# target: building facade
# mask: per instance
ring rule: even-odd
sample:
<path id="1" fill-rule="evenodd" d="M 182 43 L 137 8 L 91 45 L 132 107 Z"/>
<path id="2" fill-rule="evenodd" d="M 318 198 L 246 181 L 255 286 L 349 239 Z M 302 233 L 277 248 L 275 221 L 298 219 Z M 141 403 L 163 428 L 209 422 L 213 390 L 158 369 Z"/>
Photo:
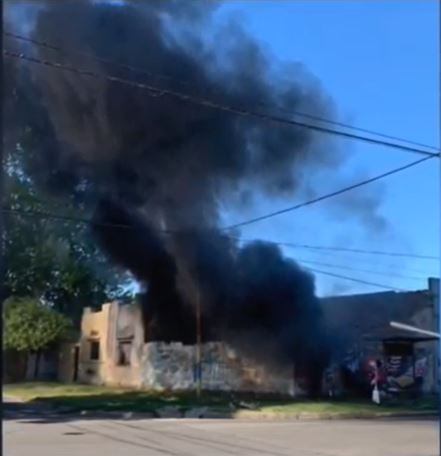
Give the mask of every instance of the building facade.
<path id="1" fill-rule="evenodd" d="M 65 346 L 59 357 L 64 366 L 60 369 L 61 380 L 68 381 L 74 380 L 85 383 L 158 390 L 193 390 L 198 383 L 197 354 L 197 346 L 179 343 L 151 342 L 145 343 L 140 308 L 135 305 L 122 305 L 114 302 L 105 304 L 100 311 L 94 311 L 88 308 L 84 310 L 81 329 L 81 339 L 77 346 Z M 295 391 L 292 369 L 288 368 L 269 372 L 267 368 L 240 357 L 232 348 L 221 342 L 208 342 L 201 345 L 201 366 L 200 385 L 203 390 L 236 391 L 271 393 L 276 392 L 286 395 L 294 395 Z M 66 360 L 74 358 L 75 351 L 77 355 L 77 367 L 72 367 Z"/>
<path id="2" fill-rule="evenodd" d="M 201 376 L 197 367 L 197 346 L 179 343 L 145 342 L 140 308 L 136 305 L 121 305 L 115 302 L 106 304 L 97 312 L 86 307 L 83 314 L 79 344 L 65 344 L 60 351 L 59 375 L 61 380 L 154 390 L 194 390 L 199 383 L 204 390 L 236 391 L 280 394 L 294 396 L 303 394 L 302 380 L 295 377 L 295 367 L 269 368 L 242 357 L 232 348 L 222 342 L 210 342 L 201 344 Z M 430 278 L 428 290 L 403 293 L 389 292 L 342 296 L 322 299 L 325 321 L 335 343 L 332 367 L 332 388 L 341 392 L 363 393 L 363 387 L 369 388 L 369 364 L 374 360 L 381 360 L 390 388 L 401 390 L 417 387 L 424 393 L 436 392 L 438 383 L 436 342 L 395 330 L 390 327 L 390 321 L 395 320 L 432 330 L 437 329 L 439 280 Z"/>
<path id="3" fill-rule="evenodd" d="M 436 338 L 421 336 L 417 334 L 394 329 L 389 325 L 392 320 L 412 325 L 419 328 L 438 332 L 439 286 L 439 279 L 429 279 L 427 290 L 407 292 L 387 292 L 333 297 L 321 299 L 328 328 L 335 336 L 334 376 L 339 376 L 336 382 L 341 390 L 362 393 L 364 389 L 369 389 L 369 375 L 372 370 L 372 365 L 376 360 L 380 361 L 384 378 L 385 388 L 392 392 L 418 391 L 424 393 L 435 393 L 438 389 L 438 342 Z"/>

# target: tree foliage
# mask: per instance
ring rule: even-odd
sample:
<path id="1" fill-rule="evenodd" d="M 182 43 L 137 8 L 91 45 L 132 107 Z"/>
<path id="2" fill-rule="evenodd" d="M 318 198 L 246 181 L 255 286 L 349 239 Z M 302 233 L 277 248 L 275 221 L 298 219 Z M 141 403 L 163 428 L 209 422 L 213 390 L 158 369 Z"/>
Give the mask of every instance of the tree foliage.
<path id="1" fill-rule="evenodd" d="M 90 233 L 90 227 L 86 224 L 41 215 L 42 213 L 61 214 L 78 218 L 82 216 L 80 206 L 65 198 L 61 201 L 42 193 L 27 172 L 24 163 L 25 151 L 18 145 L 7 157 L 5 168 L 5 187 L 7 198 L 7 207 L 13 211 L 6 217 L 4 245 L 5 259 L 5 297 L 12 296 L 22 297 L 33 296 L 46 302 L 55 309 L 70 317 L 78 324 L 84 306 L 96 306 L 107 300 L 123 296 L 122 286 L 126 279 L 124 272 L 117 271 L 107 260 L 96 244 Z"/>
<path id="2" fill-rule="evenodd" d="M 70 327 L 70 322 L 68 318 L 33 298 L 10 298 L 4 302 L 3 318 L 4 330 L 3 336 L 4 340 L 4 348 L 14 350 L 18 352 L 38 352 L 47 348 L 59 341 L 66 335 Z"/>

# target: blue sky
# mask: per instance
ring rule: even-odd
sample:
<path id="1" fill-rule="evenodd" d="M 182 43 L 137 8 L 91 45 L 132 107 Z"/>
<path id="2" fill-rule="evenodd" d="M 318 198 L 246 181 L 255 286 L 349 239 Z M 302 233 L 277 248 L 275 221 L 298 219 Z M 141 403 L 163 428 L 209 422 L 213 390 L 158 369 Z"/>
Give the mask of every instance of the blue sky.
<path id="1" fill-rule="evenodd" d="M 283 61 L 301 61 L 320 81 L 325 91 L 331 95 L 337 108 L 340 120 L 354 125 L 432 145 L 439 145 L 438 128 L 439 79 L 438 14 L 436 1 L 295 1 L 230 1 L 222 9 L 222 14 L 239 15 L 246 28 L 263 43 L 267 50 Z M 439 164 L 435 159 L 359 191 L 372 193 L 378 216 L 387 220 L 386 229 L 367 228 L 365 222 L 343 211 L 334 216 L 339 204 L 325 202 L 243 228 L 243 238 L 264 238 L 279 241 L 438 255 L 440 226 L 439 199 Z M 376 274 L 310 264 L 311 267 L 399 288 L 412 289 L 425 288 L 425 280 L 414 278 L 438 275 L 438 262 L 346 253 L 320 252 L 303 249 L 284 249 L 288 255 L 306 260 L 377 272 Z M 418 159 L 416 155 L 354 141 L 342 140 L 337 143 L 351 155 L 340 171 L 345 177 L 343 183 L 349 184 L 368 176 L 380 173 Z M 373 287 L 318 275 L 316 281 L 319 294 L 381 291 Z M 228 213 L 228 220 L 235 221 L 272 211 L 303 200 L 300 194 L 287 201 L 261 201 L 246 213 Z M 402 278 L 395 275 L 409 276 L 413 278 Z"/>

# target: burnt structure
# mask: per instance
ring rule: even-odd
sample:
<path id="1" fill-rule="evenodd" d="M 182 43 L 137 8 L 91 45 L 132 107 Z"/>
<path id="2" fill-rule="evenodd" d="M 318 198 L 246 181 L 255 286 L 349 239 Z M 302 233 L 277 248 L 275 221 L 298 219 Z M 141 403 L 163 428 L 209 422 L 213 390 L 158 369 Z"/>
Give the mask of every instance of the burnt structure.
<path id="1" fill-rule="evenodd" d="M 31 39 L 55 45 L 58 49 L 9 39 L 8 49 L 38 60 L 7 59 L 5 69 L 9 142 L 27 147 L 26 171 L 44 190 L 75 202 L 83 214 L 93 219 L 91 233 L 113 263 L 130 272 L 142 286 L 141 304 L 147 341 L 194 343 L 196 307 L 200 302 L 204 341 L 224 340 L 242 352 L 269 365 L 301 365 L 318 379 L 329 355 L 319 302 L 315 295 L 313 277 L 281 252 L 277 246 L 263 241 L 242 245 L 233 234 L 222 229 L 223 207 L 245 208 L 258 195 L 283 198 L 298 193 L 304 175 L 313 178 L 315 170 L 334 169 L 342 161 L 342 154 L 322 142 L 311 129 L 271 124 L 198 104 L 199 98 L 209 98 L 213 103 L 258 112 L 302 111 L 328 118 L 334 115 L 328 98 L 300 64 L 288 67 L 277 65 L 236 21 L 220 20 L 216 13 L 217 2 L 164 0 L 126 1 L 121 5 L 89 0 L 43 1 L 28 3 L 19 1 L 7 4 L 6 15 L 8 29 L 28 34 Z M 21 32 L 18 18 L 25 11 L 30 31 Z M 173 96 L 173 92 L 185 93 L 185 97 Z"/>

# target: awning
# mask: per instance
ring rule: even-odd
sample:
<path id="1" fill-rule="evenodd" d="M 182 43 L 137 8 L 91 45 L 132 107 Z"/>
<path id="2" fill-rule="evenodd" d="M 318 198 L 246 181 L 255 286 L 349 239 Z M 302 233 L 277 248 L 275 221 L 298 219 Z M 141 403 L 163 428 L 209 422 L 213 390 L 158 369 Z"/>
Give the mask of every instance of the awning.
<path id="1" fill-rule="evenodd" d="M 433 341 L 438 341 L 438 338 L 434 336 L 429 336 L 414 334 L 410 333 L 407 331 L 396 329 L 388 328 L 382 331 L 378 331 L 364 337 L 362 338 L 368 341 L 373 341 L 403 343 L 415 343 Z"/>

